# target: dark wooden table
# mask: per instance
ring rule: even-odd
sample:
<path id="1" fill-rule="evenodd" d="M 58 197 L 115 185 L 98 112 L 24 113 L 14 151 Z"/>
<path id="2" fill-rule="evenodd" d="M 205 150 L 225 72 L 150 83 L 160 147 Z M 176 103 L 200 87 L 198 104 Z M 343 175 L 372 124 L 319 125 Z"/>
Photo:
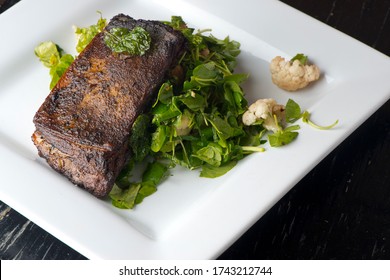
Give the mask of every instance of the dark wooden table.
<path id="1" fill-rule="evenodd" d="M 235 243 L 221 255 L 219 259 L 390 259 L 390 102 L 388 101 L 349 137 L 306 176 Z M 390 56 L 390 0 L 282 0 L 286 3 L 323 22 Z M 0 201 L 0 259 L 84 259 L 85 257 L 73 250 L 5 204 Z M 0 14 L 18 1 L 0 0 Z M 304 32 L 304 27 L 299 32 Z"/>

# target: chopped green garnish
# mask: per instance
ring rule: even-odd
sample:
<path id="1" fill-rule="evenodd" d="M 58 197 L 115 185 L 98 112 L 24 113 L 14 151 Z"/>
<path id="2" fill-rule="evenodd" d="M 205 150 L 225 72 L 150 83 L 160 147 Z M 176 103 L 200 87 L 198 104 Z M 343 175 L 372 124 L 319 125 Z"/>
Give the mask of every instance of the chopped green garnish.
<path id="1" fill-rule="evenodd" d="M 118 27 L 113 27 L 110 31 L 106 32 L 104 39 L 105 43 L 113 52 L 118 53 L 125 53 L 129 55 L 136 55 L 140 56 L 144 55 L 151 45 L 151 38 L 149 34 L 146 30 L 138 26 L 131 30 L 126 28 Z"/>

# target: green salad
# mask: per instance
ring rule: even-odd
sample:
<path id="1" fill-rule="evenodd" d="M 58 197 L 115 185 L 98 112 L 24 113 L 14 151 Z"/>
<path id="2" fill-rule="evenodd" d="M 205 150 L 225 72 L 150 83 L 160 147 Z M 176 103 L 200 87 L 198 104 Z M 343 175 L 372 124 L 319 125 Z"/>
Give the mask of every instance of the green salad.
<path id="1" fill-rule="evenodd" d="M 321 127 L 310 122 L 308 111 L 302 112 L 298 104 L 290 99 L 283 108 L 284 122 L 271 112 L 269 119 L 259 119 L 249 125 L 245 125 L 242 120 L 244 114 L 249 108 L 241 85 L 249 78 L 248 73 L 234 73 L 241 44 L 229 38 L 219 39 L 210 34 L 210 30 L 197 30 L 188 27 L 180 16 L 172 16 L 171 20 L 164 23 L 182 32 L 188 41 L 188 49 L 180 59 L 179 64 L 173 69 L 169 79 L 162 84 L 155 101 L 149 111 L 139 116 L 134 123 L 129 141 L 133 156 L 117 178 L 114 186 L 109 195 L 113 205 L 119 208 L 130 209 L 157 190 L 157 186 L 169 175 L 169 170 L 177 165 L 193 170 L 198 170 L 201 177 L 214 178 L 224 175 L 236 165 L 239 160 L 252 153 L 265 151 L 262 145 L 268 141 L 273 148 L 291 143 L 298 135 L 299 125 L 289 125 L 300 119 L 319 128 L 328 129 L 335 126 Z M 141 28 L 130 30 L 116 29 L 108 32 L 103 29 L 108 22 L 101 15 L 97 23 L 85 28 L 74 28 L 78 39 L 76 46 L 77 52 L 81 52 L 98 32 L 106 32 L 105 43 L 115 52 L 124 52 L 131 55 L 143 55 L 149 48 L 151 43 L 149 34 Z M 51 82 L 49 88 L 53 88 L 67 68 L 74 60 L 73 56 L 65 53 L 61 48 L 51 41 L 46 41 L 35 48 L 35 53 L 46 67 L 50 67 Z M 273 130 L 267 129 L 266 122 L 273 122 Z"/>

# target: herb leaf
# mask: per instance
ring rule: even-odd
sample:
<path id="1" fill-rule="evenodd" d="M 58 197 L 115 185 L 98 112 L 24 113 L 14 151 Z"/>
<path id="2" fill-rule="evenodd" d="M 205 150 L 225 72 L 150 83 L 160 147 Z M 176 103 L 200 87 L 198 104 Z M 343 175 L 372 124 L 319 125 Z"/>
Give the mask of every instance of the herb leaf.
<path id="1" fill-rule="evenodd" d="M 146 30 L 138 26 L 131 30 L 125 28 L 119 27 L 115 27 L 106 32 L 104 39 L 105 44 L 115 53 L 125 53 L 129 55 L 136 55 L 140 56 L 144 55 L 151 45 L 151 38 L 149 34 Z"/>
<path id="2" fill-rule="evenodd" d="M 286 121 L 289 123 L 293 123 L 302 117 L 301 109 L 300 107 L 294 100 L 290 99 L 289 99 L 285 106 L 286 114 Z"/>

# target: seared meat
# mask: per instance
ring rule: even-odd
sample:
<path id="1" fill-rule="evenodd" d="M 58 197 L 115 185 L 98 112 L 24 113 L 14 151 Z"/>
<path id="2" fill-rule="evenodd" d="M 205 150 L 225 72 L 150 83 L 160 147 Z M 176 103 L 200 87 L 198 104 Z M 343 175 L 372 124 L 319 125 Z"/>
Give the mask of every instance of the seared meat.
<path id="1" fill-rule="evenodd" d="M 184 50 L 186 42 L 182 34 L 157 21 L 135 20 L 128 16 L 120 14 L 114 17 L 106 27 L 107 31 L 114 27 L 124 27 L 132 29 L 136 26 L 140 26 L 149 32 L 152 40 L 151 48 L 142 56 L 130 56 L 114 53 L 104 44 L 104 32 L 98 34 L 78 57 L 68 69 L 40 107 L 33 120 L 36 128 L 32 138 L 39 151 L 39 155 L 46 159 L 49 165 L 66 176 L 74 183 L 86 189 L 97 197 L 104 197 L 110 192 L 117 176 L 127 161 L 130 155 L 128 141 L 132 126 L 138 115 L 142 113 L 155 95 L 170 70 L 177 62 Z"/>

